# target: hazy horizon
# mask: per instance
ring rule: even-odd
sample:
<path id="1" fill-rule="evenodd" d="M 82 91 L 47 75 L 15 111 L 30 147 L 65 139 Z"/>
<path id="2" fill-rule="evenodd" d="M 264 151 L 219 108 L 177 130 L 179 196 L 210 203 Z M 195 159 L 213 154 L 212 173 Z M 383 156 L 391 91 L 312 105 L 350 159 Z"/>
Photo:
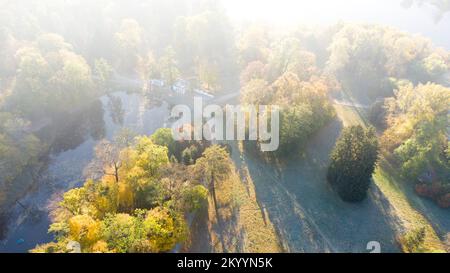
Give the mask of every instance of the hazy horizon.
<path id="1" fill-rule="evenodd" d="M 450 253 L 450 0 L 300 0 L 70 0 L 10 1 L 0 0 L 0 253 L 258 253 Z M 189 262 L 184 260 L 176 267 L 185 268 Z"/>
<path id="2" fill-rule="evenodd" d="M 404 31 L 425 36 L 433 40 L 436 45 L 450 49 L 450 14 L 446 13 L 437 19 L 439 12 L 436 8 L 426 3 L 421 5 L 415 4 L 408 8 L 401 5 L 406 0 L 318 0 L 314 1 L 302 0 L 282 0 L 278 1 L 264 0 L 226 0 L 223 4 L 228 13 L 230 18 L 240 23 L 249 23 L 254 22 L 280 26 L 313 25 L 325 26 L 341 22 L 364 23 L 381 24 L 398 28 Z"/>

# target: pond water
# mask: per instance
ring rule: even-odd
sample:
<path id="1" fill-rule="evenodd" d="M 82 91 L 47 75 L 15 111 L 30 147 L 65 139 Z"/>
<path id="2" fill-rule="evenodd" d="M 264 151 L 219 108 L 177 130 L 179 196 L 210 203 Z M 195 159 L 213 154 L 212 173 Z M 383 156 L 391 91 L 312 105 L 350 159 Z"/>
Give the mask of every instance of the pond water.
<path id="1" fill-rule="evenodd" d="M 53 137 L 52 151 L 47 166 L 36 181 L 34 189 L 30 192 L 16 205 L 8 216 L 9 222 L 5 239 L 0 242 L 0 252 L 26 252 L 37 245 L 51 241 L 53 236 L 47 232 L 50 223 L 49 212 L 55 202 L 61 194 L 69 189 L 82 185 L 85 179 L 83 174 L 85 168 L 93 158 L 95 145 L 104 138 L 111 140 L 121 128 L 128 128 L 138 134 L 150 135 L 159 128 L 165 126 L 165 122 L 170 112 L 167 104 L 151 105 L 146 98 L 139 94 L 128 94 L 124 92 L 118 92 L 101 98 L 86 109 L 70 116 L 58 122 L 57 128 L 44 128 L 41 133 L 41 137 Z"/>

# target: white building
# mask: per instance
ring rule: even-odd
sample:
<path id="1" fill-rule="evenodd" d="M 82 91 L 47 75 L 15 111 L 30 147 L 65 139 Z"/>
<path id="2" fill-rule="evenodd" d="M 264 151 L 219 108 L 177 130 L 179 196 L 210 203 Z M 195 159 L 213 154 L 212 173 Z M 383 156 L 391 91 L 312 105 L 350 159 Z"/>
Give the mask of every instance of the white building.
<path id="1" fill-rule="evenodd" d="M 179 95 L 183 95 L 186 94 L 187 90 L 188 90 L 190 85 L 188 81 L 182 79 L 178 79 L 174 84 L 172 87 L 172 91 Z"/>
<path id="2" fill-rule="evenodd" d="M 162 80 L 156 79 L 152 79 L 151 81 L 150 79 L 150 83 L 152 86 L 159 87 L 164 87 L 165 85 L 164 81 Z"/>

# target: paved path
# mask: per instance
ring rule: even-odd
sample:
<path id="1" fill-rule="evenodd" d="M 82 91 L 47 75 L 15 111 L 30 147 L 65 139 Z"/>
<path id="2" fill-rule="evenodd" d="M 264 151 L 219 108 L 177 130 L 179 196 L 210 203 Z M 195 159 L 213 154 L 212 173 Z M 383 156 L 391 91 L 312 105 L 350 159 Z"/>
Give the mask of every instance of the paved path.
<path id="1" fill-rule="evenodd" d="M 368 109 L 370 107 L 369 105 L 365 105 L 358 103 L 353 102 L 345 100 L 339 100 L 335 99 L 333 100 L 334 104 L 345 106 L 353 107 L 358 108 Z"/>

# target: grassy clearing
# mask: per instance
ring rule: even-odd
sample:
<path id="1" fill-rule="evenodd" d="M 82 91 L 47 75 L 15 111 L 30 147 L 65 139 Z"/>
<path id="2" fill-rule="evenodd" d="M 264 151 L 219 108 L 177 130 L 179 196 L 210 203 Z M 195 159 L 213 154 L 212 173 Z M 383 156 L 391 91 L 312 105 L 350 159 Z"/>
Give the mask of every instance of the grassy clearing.
<path id="1" fill-rule="evenodd" d="M 216 213 L 213 199 L 211 194 L 208 199 L 208 206 L 193 220 L 191 236 L 183 247 L 183 251 L 192 252 L 209 253 L 207 252 L 218 253 L 234 252 L 243 253 L 277 253 L 283 251 L 274 227 L 270 221 L 266 211 L 261 208 L 257 201 L 255 189 L 253 182 L 249 176 L 248 171 L 243 171 L 242 165 L 233 169 L 230 176 L 226 180 L 216 183 L 216 194 L 218 206 L 218 216 Z M 238 149 L 233 152 L 233 156 L 239 158 Z"/>
<path id="2" fill-rule="evenodd" d="M 426 235 L 422 251 L 427 252 L 445 252 L 445 248 L 431 224 L 422 213 L 413 207 L 410 202 L 409 198 L 404 191 L 404 182 L 396 173 L 396 171 L 382 155 L 380 161 L 373 177 L 375 183 L 386 197 L 394 208 L 396 216 L 398 217 L 402 225 L 402 229 L 397 231 L 397 236 L 401 236 L 406 233 L 417 228 L 422 227 L 426 228 Z M 339 105 L 335 105 L 336 111 L 338 116 L 343 122 L 345 126 L 360 124 L 363 125 L 367 125 L 363 113 L 352 107 Z"/>
<path id="3" fill-rule="evenodd" d="M 336 113 L 339 118 L 343 123 L 344 126 L 358 125 L 359 124 L 365 126 L 366 126 L 366 123 L 364 118 L 363 117 L 363 113 L 359 110 L 353 107 L 346 106 L 337 104 L 334 105 L 336 112 Z"/>
<path id="4" fill-rule="evenodd" d="M 273 226 L 269 218 L 266 210 L 261 208 L 261 207 L 257 202 L 256 194 L 253 182 L 250 177 L 247 169 L 245 169 L 246 185 L 245 185 L 240 181 L 235 186 L 235 191 L 236 197 L 239 207 L 239 222 L 242 228 L 245 232 L 246 239 L 244 248 L 245 252 L 256 253 L 266 253 L 281 252 L 282 250 Z"/>
<path id="5" fill-rule="evenodd" d="M 217 222 L 217 218 L 215 214 L 213 202 L 210 199 L 209 210 L 209 219 L 212 243 L 214 247 L 214 251 L 223 252 L 224 249 L 229 252 L 267 253 L 282 252 L 273 226 L 267 216 L 267 214 L 257 203 L 255 190 L 251 180 L 242 181 L 238 173 L 233 172 L 229 179 L 217 185 L 216 191 L 219 208 L 220 223 Z"/>
<path id="6" fill-rule="evenodd" d="M 403 183 L 400 178 L 395 177 L 395 171 L 385 164 L 388 164 L 384 158 L 381 158 L 380 163 L 375 172 L 373 178 L 376 184 L 389 201 L 394 209 L 396 214 L 401 221 L 404 230 L 399 230 L 397 235 L 400 236 L 405 233 L 421 227 L 424 227 L 426 231 L 426 235 L 422 251 L 425 252 L 445 252 L 445 248 L 429 221 L 418 211 L 411 205 L 400 184 L 398 183 Z"/>

